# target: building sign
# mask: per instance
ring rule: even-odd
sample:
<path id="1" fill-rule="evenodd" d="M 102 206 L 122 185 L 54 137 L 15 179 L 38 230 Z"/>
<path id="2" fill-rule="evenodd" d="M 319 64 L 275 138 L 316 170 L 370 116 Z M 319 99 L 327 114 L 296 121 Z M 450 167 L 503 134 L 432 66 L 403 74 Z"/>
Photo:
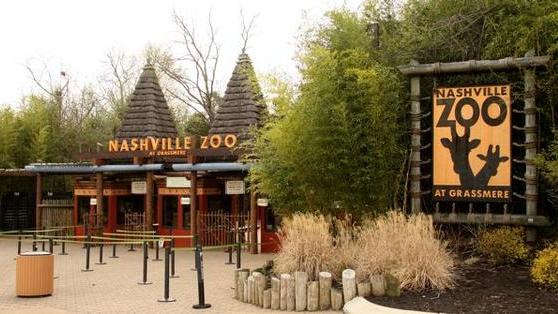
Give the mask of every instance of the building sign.
<path id="1" fill-rule="evenodd" d="M 226 186 L 226 194 L 230 195 L 235 194 L 245 194 L 245 186 L 244 181 L 240 180 L 238 181 L 226 181 L 225 188 Z"/>
<path id="2" fill-rule="evenodd" d="M 190 188 L 191 186 L 191 181 L 186 179 L 185 177 L 167 177 L 166 180 L 166 187 L 169 188 Z"/>
<path id="3" fill-rule="evenodd" d="M 124 139 L 121 140 L 115 139 L 109 141 L 109 152 L 113 153 L 120 152 L 145 152 L 152 156 L 182 156 L 187 154 L 187 152 L 193 148 L 199 148 L 192 146 L 192 137 L 186 136 L 187 137 L 165 138 L 156 138 L 152 137 Z M 223 135 L 200 136 L 199 149 L 210 149 L 227 148 L 231 149 L 235 147 L 237 143 L 237 137 L 233 134 Z"/>
<path id="4" fill-rule="evenodd" d="M 95 198 L 90 198 L 90 205 L 92 206 L 96 206 L 97 204 L 97 199 Z"/>
<path id="5" fill-rule="evenodd" d="M 511 85 L 497 85 L 491 86 L 437 88 L 433 93 L 433 199 L 443 201 L 478 201 L 507 202 L 511 200 Z"/>
<path id="6" fill-rule="evenodd" d="M 191 201 L 190 202 L 190 197 L 181 197 L 180 199 L 181 205 L 190 205 Z"/>
<path id="7" fill-rule="evenodd" d="M 269 203 L 267 198 L 258 198 L 257 201 L 257 206 L 262 207 L 266 207 L 270 204 Z"/>
<path id="8" fill-rule="evenodd" d="M 131 193 L 134 194 L 146 194 L 146 188 L 147 186 L 146 181 L 133 181 L 135 182 L 131 182 Z"/>

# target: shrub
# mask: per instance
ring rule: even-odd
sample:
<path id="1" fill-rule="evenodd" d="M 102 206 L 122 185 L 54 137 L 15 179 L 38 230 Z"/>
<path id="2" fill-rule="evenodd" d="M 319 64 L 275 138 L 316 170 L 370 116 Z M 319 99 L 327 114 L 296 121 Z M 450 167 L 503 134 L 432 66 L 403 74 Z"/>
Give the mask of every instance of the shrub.
<path id="1" fill-rule="evenodd" d="M 528 256 L 528 248 L 525 242 L 525 233 L 523 227 L 513 227 L 505 226 L 503 227 L 481 231 L 478 236 L 476 246 L 477 251 L 488 259 L 492 264 L 497 265 L 510 264 L 520 262 L 526 260 Z"/>
<path id="2" fill-rule="evenodd" d="M 274 269 L 276 273 L 293 273 L 296 271 L 303 271 L 307 272 L 311 280 L 316 280 L 320 271 L 328 271 L 339 268 L 339 266 L 334 266 L 335 261 L 334 254 L 334 240 L 330 230 L 331 220 L 321 215 L 309 214 L 296 214 L 289 218 L 284 219 L 279 233 L 281 248 L 274 261 Z"/>
<path id="3" fill-rule="evenodd" d="M 533 281 L 540 284 L 549 286 L 554 288 L 558 288 L 558 246 L 555 246 L 547 248 L 537 253 L 537 255 L 530 270 Z"/>
<path id="4" fill-rule="evenodd" d="M 391 212 L 374 220 L 365 221 L 359 233 L 357 257 L 355 262 L 358 280 L 366 280 L 370 274 L 383 274 L 390 273 L 396 276 L 401 282 L 401 288 L 412 290 L 421 290 L 427 288 L 442 290 L 452 287 L 455 280 L 453 259 L 447 249 L 446 243 L 437 239 L 431 217 L 423 214 L 419 214 L 408 217 L 399 212 Z"/>

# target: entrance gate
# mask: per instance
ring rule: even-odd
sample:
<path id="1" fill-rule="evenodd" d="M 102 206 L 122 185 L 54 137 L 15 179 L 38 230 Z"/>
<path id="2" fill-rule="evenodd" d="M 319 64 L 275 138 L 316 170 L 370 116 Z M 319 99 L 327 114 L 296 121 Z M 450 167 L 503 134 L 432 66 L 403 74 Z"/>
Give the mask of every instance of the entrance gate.
<path id="1" fill-rule="evenodd" d="M 248 214 L 232 214 L 220 211 L 209 213 L 198 213 L 198 226 L 199 238 L 203 246 L 212 246 L 232 244 L 238 241 L 241 243 L 245 243 L 249 242 L 249 232 L 251 229 L 250 222 Z"/>

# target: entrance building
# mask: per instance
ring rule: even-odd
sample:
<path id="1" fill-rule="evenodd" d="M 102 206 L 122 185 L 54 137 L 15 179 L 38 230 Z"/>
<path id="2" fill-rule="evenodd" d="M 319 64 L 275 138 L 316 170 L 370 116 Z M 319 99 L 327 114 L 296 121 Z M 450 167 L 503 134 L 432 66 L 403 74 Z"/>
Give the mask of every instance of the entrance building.
<path id="1" fill-rule="evenodd" d="M 72 219 L 76 234 L 84 234 L 90 232 L 114 232 L 121 229 L 134 230 L 156 230 L 158 234 L 197 235 L 203 245 L 218 245 L 237 241 L 241 237 L 245 241 L 255 244 L 251 248 L 252 253 L 274 251 L 278 248 L 274 216 L 266 200 L 250 187 L 246 179 L 251 164 L 240 161 L 242 157 L 248 150 L 246 143 L 250 140 L 255 129 L 261 126 L 266 110 L 249 56 L 243 53 L 239 57 L 225 93 L 223 101 L 219 106 L 207 136 L 178 136 L 176 125 L 162 92 L 154 67 L 149 63 L 145 66 L 130 100 L 121 125 L 113 139 L 103 147 L 103 151 L 80 155 L 89 163 L 53 164 L 32 164 L 26 167 L 27 171 L 37 174 L 37 183 L 46 175 L 64 174 L 73 176 L 73 205 Z M 177 239 L 176 246 L 192 246 L 191 239 Z M 41 216 L 41 206 L 36 206 L 37 216 Z M 38 218 L 37 228 L 42 227 Z"/>

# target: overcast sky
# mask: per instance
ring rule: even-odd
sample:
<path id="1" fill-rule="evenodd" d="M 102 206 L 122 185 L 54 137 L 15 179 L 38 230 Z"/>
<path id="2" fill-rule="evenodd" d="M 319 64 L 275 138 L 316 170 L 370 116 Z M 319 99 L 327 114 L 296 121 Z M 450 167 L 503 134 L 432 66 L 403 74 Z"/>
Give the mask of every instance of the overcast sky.
<path id="1" fill-rule="evenodd" d="M 22 96 L 33 90 L 33 83 L 25 67 L 27 64 L 40 71 L 44 63 L 52 73 L 67 72 L 81 83 L 95 81 L 99 76 L 108 50 L 123 51 L 130 54 L 140 54 L 149 44 L 167 47 L 180 38 L 172 17 L 173 10 L 180 14 L 186 22 L 193 24 L 201 35 L 206 31 L 207 15 L 211 12 L 221 49 L 221 61 L 217 75 L 218 85 L 221 93 L 230 75 L 240 49 L 240 9 L 247 17 L 257 15 L 247 50 L 251 57 L 258 73 L 283 72 L 296 79 L 296 67 L 293 58 L 296 51 L 296 39 L 301 25 L 318 21 L 327 10 L 344 5 L 353 9 L 357 8 L 363 0 L 160 0 L 156 1 L 122 0 L 48 0 L 0 1 L 0 104 L 18 104 Z"/>

